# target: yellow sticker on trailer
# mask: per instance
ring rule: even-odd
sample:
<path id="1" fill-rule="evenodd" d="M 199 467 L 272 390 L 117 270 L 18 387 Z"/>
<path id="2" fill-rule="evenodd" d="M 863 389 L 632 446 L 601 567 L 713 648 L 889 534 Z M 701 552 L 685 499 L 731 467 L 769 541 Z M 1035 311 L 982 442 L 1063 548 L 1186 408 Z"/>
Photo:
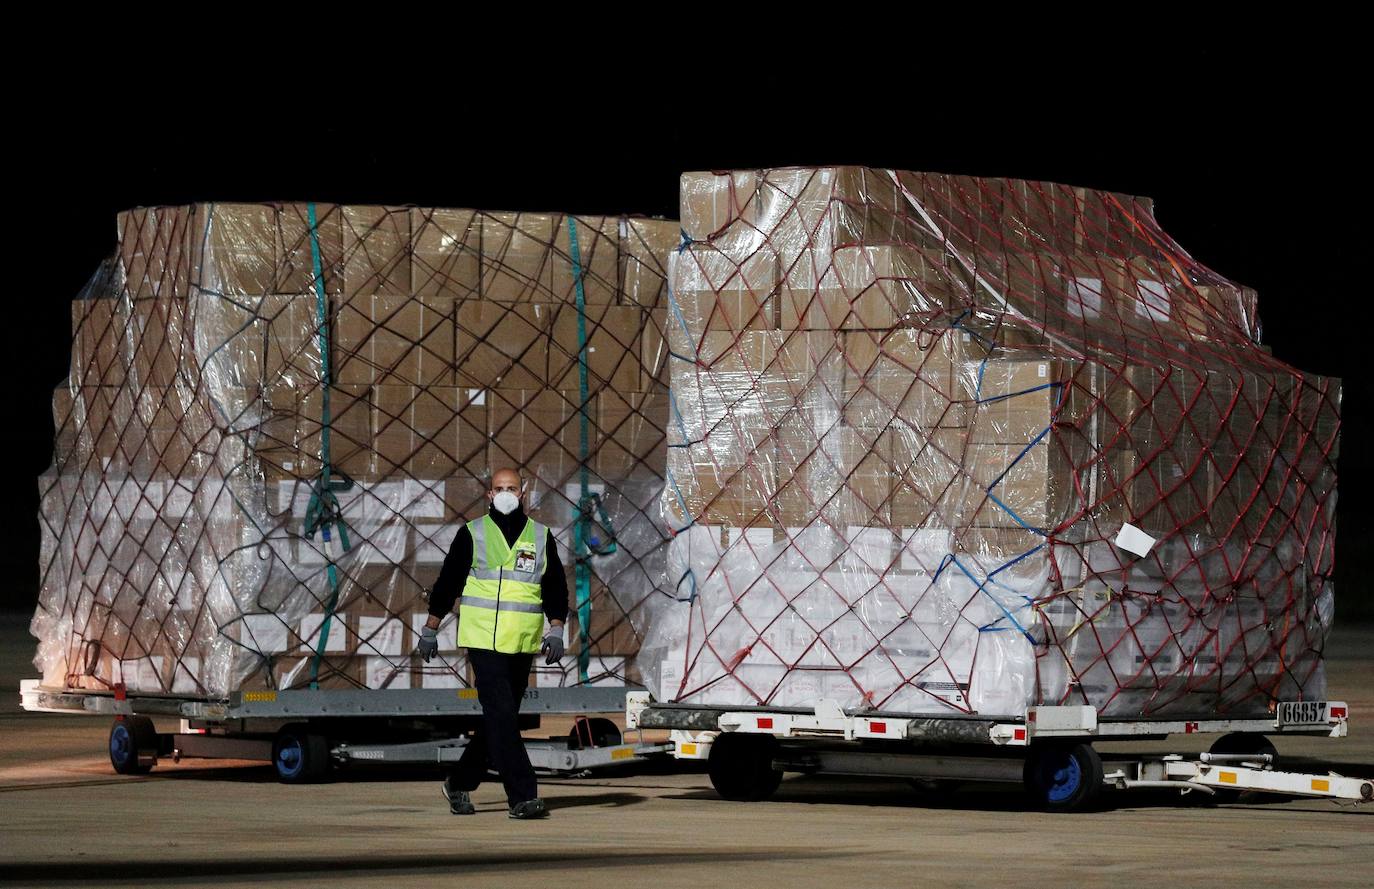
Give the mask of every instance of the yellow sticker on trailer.
<path id="1" fill-rule="evenodd" d="M 1217 779 L 1222 783 L 1234 784 L 1237 783 L 1237 773 L 1233 772 L 1221 771 Z"/>
<path id="2" fill-rule="evenodd" d="M 1313 791 L 1328 792 L 1330 791 L 1330 784 L 1329 780 L 1323 779 L 1314 779 L 1311 780 L 1311 788 Z"/>
<path id="3" fill-rule="evenodd" d="M 634 749 L 629 747 L 615 750 L 611 751 L 611 760 L 617 760 L 631 758 L 634 756 Z"/>
<path id="4" fill-rule="evenodd" d="M 681 755 L 686 756 L 697 756 L 697 745 L 694 743 L 683 743 L 680 747 Z"/>
<path id="5" fill-rule="evenodd" d="M 276 691 L 251 691 L 243 693 L 242 700 L 245 702 L 275 702 L 277 698 Z"/>
<path id="6" fill-rule="evenodd" d="M 478 693 L 476 689 L 470 688 L 458 689 L 458 698 L 461 700 L 472 700 L 478 698 Z"/>

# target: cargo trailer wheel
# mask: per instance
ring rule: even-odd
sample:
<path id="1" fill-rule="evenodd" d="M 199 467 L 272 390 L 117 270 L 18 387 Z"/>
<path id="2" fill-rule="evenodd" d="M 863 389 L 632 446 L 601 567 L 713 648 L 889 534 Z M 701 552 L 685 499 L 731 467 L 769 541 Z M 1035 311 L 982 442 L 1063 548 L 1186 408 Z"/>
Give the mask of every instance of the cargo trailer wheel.
<path id="1" fill-rule="evenodd" d="M 142 716 L 117 716 L 111 727 L 109 738 L 109 755 L 114 770 L 120 774 L 144 774 L 150 771 L 157 762 L 158 739 L 155 727 L 149 718 Z"/>
<path id="2" fill-rule="evenodd" d="M 708 760 L 708 774 L 714 788 L 724 799 L 738 801 L 760 801 L 768 798 L 778 789 L 783 772 L 773 766 L 773 759 L 778 746 L 775 737 L 763 735 L 723 733 L 713 741 Z"/>
<path id="3" fill-rule="evenodd" d="M 572 751 L 593 747 L 606 747 L 618 745 L 623 741 L 619 727 L 612 721 L 603 717 L 578 718 L 568 735 L 568 746 Z"/>
<path id="4" fill-rule="evenodd" d="M 1083 743 L 1032 745 L 1028 753 L 1023 774 L 1024 784 L 1033 801 L 1043 809 L 1057 812 L 1078 811 L 1090 808 L 1100 795 L 1103 785 L 1103 765 L 1100 757 L 1091 745 Z"/>
<path id="5" fill-rule="evenodd" d="M 291 724 L 280 729 L 273 743 L 273 763 L 280 781 L 289 784 L 313 783 L 323 780 L 328 774 L 330 765 L 328 740 L 321 735 L 310 733 L 307 726 L 300 724 Z"/>

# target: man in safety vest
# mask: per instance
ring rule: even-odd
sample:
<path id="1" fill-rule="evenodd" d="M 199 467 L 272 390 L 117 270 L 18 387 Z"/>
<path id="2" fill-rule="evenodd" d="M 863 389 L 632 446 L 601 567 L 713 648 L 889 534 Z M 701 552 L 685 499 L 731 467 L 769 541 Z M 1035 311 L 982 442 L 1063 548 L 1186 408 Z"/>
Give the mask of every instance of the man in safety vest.
<path id="1" fill-rule="evenodd" d="M 518 714 L 535 653 L 544 653 L 546 665 L 557 663 L 564 655 L 563 627 L 568 611 L 568 587 L 551 530 L 527 517 L 521 506 L 522 481 L 518 471 L 504 467 L 492 475 L 488 513 L 464 525 L 454 538 L 430 597 L 429 616 L 416 651 L 428 662 L 438 651 L 437 628 L 452 608 L 461 588 L 457 646 L 466 649 L 473 669 L 482 716 L 482 730 L 470 741 L 461 760 L 446 780 L 444 789 L 453 814 L 474 814 L 470 793 L 480 784 L 490 764 L 503 779 L 511 819 L 546 818 L 549 810 L 538 796 L 536 779 L 518 728 Z M 550 628 L 543 632 L 546 615 Z"/>

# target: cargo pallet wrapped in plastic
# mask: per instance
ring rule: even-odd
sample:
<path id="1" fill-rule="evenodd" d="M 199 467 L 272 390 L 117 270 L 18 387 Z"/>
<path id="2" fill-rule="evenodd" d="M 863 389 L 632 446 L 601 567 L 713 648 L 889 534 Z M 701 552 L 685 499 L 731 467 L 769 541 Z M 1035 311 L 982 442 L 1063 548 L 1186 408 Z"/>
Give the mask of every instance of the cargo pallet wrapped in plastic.
<path id="1" fill-rule="evenodd" d="M 1035 704 L 1088 704 L 1109 716 L 1269 712 L 1276 700 L 1322 697 L 1322 647 L 1331 619 L 1339 382 L 1294 370 L 1261 347 L 1255 294 L 1195 261 L 1158 226 L 1149 200 L 1048 183 L 839 167 L 685 174 L 680 213 L 689 243 L 673 259 L 667 324 L 672 402 L 664 509 L 673 530 L 665 597 L 655 599 L 640 657 L 646 681 L 660 700 L 707 705 L 813 706 L 819 700 L 895 713 L 1018 716 Z"/>
<path id="2" fill-rule="evenodd" d="M 428 665 L 411 655 L 431 583 L 461 522 L 483 514 L 488 471 L 508 465 L 524 469 L 530 514 L 556 531 L 574 595 L 569 659 L 538 674 L 539 684 L 632 681 L 643 603 L 662 575 L 666 538 L 659 520 L 667 397 L 663 336 L 666 260 L 680 236 L 673 221 L 446 209 L 298 204 L 203 204 L 135 210 L 119 215 L 119 248 L 74 303 L 71 377 L 54 395 L 56 442 L 53 466 L 41 477 L 42 589 L 32 625 L 45 686 L 216 697 L 244 688 L 464 686 L 469 679 L 451 615 L 440 631 L 441 656 Z"/>

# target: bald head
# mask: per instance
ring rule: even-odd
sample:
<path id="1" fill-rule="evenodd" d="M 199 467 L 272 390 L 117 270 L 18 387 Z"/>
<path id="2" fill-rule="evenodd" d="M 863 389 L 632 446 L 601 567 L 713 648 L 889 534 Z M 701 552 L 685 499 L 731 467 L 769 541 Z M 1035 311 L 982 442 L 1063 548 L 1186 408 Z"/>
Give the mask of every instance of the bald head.
<path id="1" fill-rule="evenodd" d="M 509 493 L 515 495 L 518 499 L 521 495 L 522 481 L 519 471 L 508 467 L 503 467 L 494 472 L 491 479 L 490 488 L 487 492 L 488 501 L 493 501 L 499 493 Z"/>

